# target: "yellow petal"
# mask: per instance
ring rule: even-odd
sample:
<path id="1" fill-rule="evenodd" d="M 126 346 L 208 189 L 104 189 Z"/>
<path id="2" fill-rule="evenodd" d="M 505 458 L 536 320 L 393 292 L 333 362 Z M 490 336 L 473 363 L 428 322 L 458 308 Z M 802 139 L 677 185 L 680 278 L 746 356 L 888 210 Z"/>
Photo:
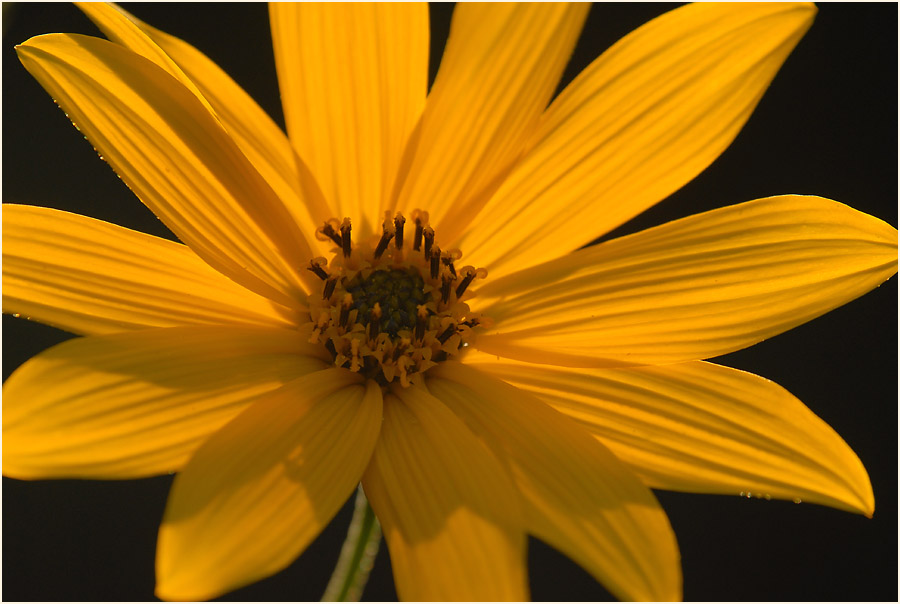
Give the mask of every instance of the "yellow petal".
<path id="1" fill-rule="evenodd" d="M 212 269 L 186 246 L 86 217 L 47 208 L 4 204 L 2 213 L 3 235 L 3 310 L 80 334 L 95 334 L 144 328 L 211 323 L 218 324 L 239 323 L 276 326 L 289 326 L 286 309 L 241 287 Z"/>
<path id="2" fill-rule="evenodd" d="M 186 87 L 197 96 L 200 101 L 212 112 L 211 107 L 192 81 L 157 43 L 153 40 L 135 23 L 135 19 L 112 3 L 102 2 L 75 2 L 74 4 L 111 40 L 121 45 L 151 61 L 177 79 Z"/>
<path id="3" fill-rule="evenodd" d="M 3 474 L 17 478 L 134 478 L 179 470 L 200 443 L 254 400 L 293 379 L 326 366 L 320 348 L 306 343 L 295 330 L 205 326 L 166 328 L 72 339 L 35 356 L 13 373 L 3 386 Z"/>
<path id="4" fill-rule="evenodd" d="M 478 309 L 496 321 L 491 334 L 479 337 L 475 345 L 486 352 L 526 361 L 585 367 L 603 367 L 670 363 L 708 358 L 738 350 L 802 324 L 869 291 L 893 275 L 897 269 L 897 230 L 882 221 L 834 201 L 815 197 L 783 196 L 753 201 L 696 215 L 576 252 L 565 257 L 485 284 L 478 293 L 486 299 Z"/>
<path id="5" fill-rule="evenodd" d="M 420 387 L 395 389 L 396 396 L 386 396 L 382 433 L 363 479 L 366 494 L 382 525 L 389 550 L 397 593 L 403 601 L 519 601 L 528 599 L 525 551 L 526 542 L 518 510 L 518 496 L 505 470 L 482 443 L 440 402 Z"/>
<path id="6" fill-rule="evenodd" d="M 681 577 L 679 556 L 674 534 L 665 514 L 650 490 L 634 474 L 587 431 L 529 394 L 464 365 L 448 361 L 429 371 L 427 384 L 430 391 L 460 417 L 510 468 L 517 486 L 524 496 L 528 531 L 566 554 L 586 569 L 615 596 L 626 601 L 676 600 L 681 598 Z"/>
<path id="7" fill-rule="evenodd" d="M 351 217 L 355 233 L 372 234 L 380 223 L 382 210 L 388 209 L 388 201 L 407 141 L 423 109 L 427 86 L 429 31 L 427 5 L 417 3 L 349 4 L 271 3 L 270 15 L 276 63 L 287 128 L 292 142 L 315 176 L 339 218 Z"/>
<path id="8" fill-rule="evenodd" d="M 528 152 L 464 235 L 459 246 L 497 276 L 538 264 L 583 246 L 679 189 L 715 160 L 737 135 L 791 50 L 810 26 L 816 9 L 811 5 L 785 4 L 697 3 L 671 11 L 631 33 L 607 51 L 567 87 L 545 113 Z"/>
<path id="9" fill-rule="evenodd" d="M 704 362 L 622 369 L 576 369 L 548 367 L 504 360 L 477 353 L 466 362 L 535 395 L 582 424 L 654 488 L 703 493 L 729 494 L 814 502 L 871 516 L 875 506 L 871 486 L 862 463 L 839 435 L 795 397 L 775 383 L 752 374 Z"/>
<path id="10" fill-rule="evenodd" d="M 419 207 L 429 210 L 442 246 L 454 241 L 507 173 L 536 127 L 541 113 L 547 106 L 577 39 L 589 6 L 585 4 L 543 3 L 460 3 L 455 8 L 449 38 L 422 119 L 418 146 L 397 206 L 407 211 Z"/>
<path id="11" fill-rule="evenodd" d="M 291 563 L 322 530 L 355 489 L 371 455 L 381 426 L 382 400 L 379 386 L 345 370 L 332 368 L 299 379 L 248 407 L 200 447 L 173 484 L 159 536 L 157 555 L 157 596 L 170 600 L 209 599 L 275 573 Z"/>
<path id="12" fill-rule="evenodd" d="M 332 215 L 317 185 L 305 166 L 297 159 L 288 139 L 278 126 L 232 78 L 201 52 L 191 45 L 143 22 L 114 4 L 93 2 L 75 3 L 110 39 L 151 60 L 177 78 L 203 102 L 222 124 L 260 174 L 273 189 L 294 217 L 311 248 L 320 246 L 314 236 L 315 229 Z"/>
<path id="13" fill-rule="evenodd" d="M 34 38 L 17 47 L 19 58 L 138 197 L 171 228 L 174 233 L 210 265 L 251 290 L 288 305 L 304 297 L 303 280 L 307 278 L 302 267 L 309 261 L 309 249 L 286 209 L 220 125 L 190 91 L 155 64 L 109 41 L 77 35 L 51 34 Z"/>

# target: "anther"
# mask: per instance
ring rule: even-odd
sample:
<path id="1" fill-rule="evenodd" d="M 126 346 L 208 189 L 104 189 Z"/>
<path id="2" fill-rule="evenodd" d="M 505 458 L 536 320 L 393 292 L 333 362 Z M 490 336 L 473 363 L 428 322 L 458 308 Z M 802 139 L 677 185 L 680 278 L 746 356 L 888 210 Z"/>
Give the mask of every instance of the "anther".
<path id="1" fill-rule="evenodd" d="M 394 237 L 394 233 L 390 232 L 386 225 L 384 231 L 374 252 L 374 258 L 377 259 L 381 257 L 386 250 L 390 240 Z"/>
<path id="2" fill-rule="evenodd" d="M 353 297 L 350 293 L 346 293 L 344 297 L 342 303 L 341 309 L 339 317 L 339 325 L 342 327 L 346 327 L 349 319 L 349 316 L 353 301 Z"/>
<path id="3" fill-rule="evenodd" d="M 325 238 L 330 239 L 338 246 L 342 246 L 342 240 L 340 236 L 336 233 L 333 225 L 329 222 L 325 222 L 323 226 L 315 232 L 317 235 L 321 235 Z"/>
<path id="4" fill-rule="evenodd" d="M 328 273 L 321 267 L 327 266 L 327 261 L 323 258 L 316 258 L 310 261 L 310 266 L 306 269 L 312 272 L 322 280 L 327 280 L 329 277 Z"/>
<path id="5" fill-rule="evenodd" d="M 415 228 L 413 246 L 414 251 L 420 251 L 421 247 L 424 226 L 421 218 L 417 216 L 415 218 Z"/>
<path id="6" fill-rule="evenodd" d="M 404 225 L 406 220 L 404 216 L 398 212 L 394 219 L 395 233 L 394 241 L 397 249 L 402 249 L 403 245 Z"/>
<path id="7" fill-rule="evenodd" d="M 445 273 L 442 277 L 441 298 L 441 302 L 444 304 L 448 303 L 450 297 L 452 278 Z"/>
<path id="8" fill-rule="evenodd" d="M 344 219 L 340 227 L 341 235 L 341 244 L 344 257 L 351 257 L 351 226 L 349 217 Z"/>
<path id="9" fill-rule="evenodd" d="M 450 323 L 447 327 L 436 339 L 443 345 L 452 335 L 456 333 L 457 329 L 455 324 Z"/>
<path id="10" fill-rule="evenodd" d="M 415 329 L 415 341 L 420 342 L 423 340 L 425 333 L 427 319 L 428 315 L 427 308 L 425 305 L 417 305 L 417 313 Z"/>
<path id="11" fill-rule="evenodd" d="M 433 245 L 435 237 L 434 230 L 430 227 L 426 226 L 423 230 L 424 244 L 424 249 L 423 254 L 426 259 L 430 258 L 431 254 L 431 249 Z"/>
<path id="12" fill-rule="evenodd" d="M 437 279 L 439 275 L 440 263 L 440 257 L 441 255 L 439 246 L 435 246 L 431 251 L 430 262 L 430 274 L 432 279 Z"/>
<path id="13" fill-rule="evenodd" d="M 326 281 L 323 292 L 323 299 L 328 300 L 332 295 L 334 291 L 337 284 L 338 278 L 332 278 Z"/>
<path id="14" fill-rule="evenodd" d="M 457 287 L 456 292 L 456 297 L 460 298 L 471 283 L 475 279 L 476 273 L 474 270 L 466 270 L 465 275 L 462 280 Z"/>
<path id="15" fill-rule="evenodd" d="M 448 254 L 446 252 L 442 258 L 442 263 L 447 266 L 454 279 L 457 277 L 457 273 L 453 264 L 453 258 Z"/>

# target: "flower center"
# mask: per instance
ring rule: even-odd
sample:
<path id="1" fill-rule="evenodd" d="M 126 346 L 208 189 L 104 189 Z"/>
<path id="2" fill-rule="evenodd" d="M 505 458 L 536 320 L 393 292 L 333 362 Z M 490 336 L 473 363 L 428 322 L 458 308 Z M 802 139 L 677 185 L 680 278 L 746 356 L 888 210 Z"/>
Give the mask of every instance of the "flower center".
<path id="1" fill-rule="evenodd" d="M 352 243 L 350 219 L 328 221 L 316 233 L 321 241 L 331 240 L 337 248 L 330 263 L 324 258 L 313 259 L 308 268 L 323 281 L 321 295 L 311 295 L 309 301 L 312 329 L 311 342 L 322 343 L 331 354 L 336 365 L 364 375 L 386 385 L 398 378 L 402 386 L 408 386 L 437 363 L 459 355 L 471 339 L 473 327 L 484 322 L 483 317 L 471 312 L 465 300 L 471 296 L 470 286 L 474 279 L 486 277 L 487 271 L 469 266 L 457 269 L 455 263 L 463 255 L 457 250 L 442 251 L 435 243 L 435 232 L 428 225 L 428 213 L 416 210 L 413 214 L 414 231 L 412 237 L 404 237 L 405 217 L 398 213 L 393 219 L 386 213 L 381 236 L 370 241 Z"/>

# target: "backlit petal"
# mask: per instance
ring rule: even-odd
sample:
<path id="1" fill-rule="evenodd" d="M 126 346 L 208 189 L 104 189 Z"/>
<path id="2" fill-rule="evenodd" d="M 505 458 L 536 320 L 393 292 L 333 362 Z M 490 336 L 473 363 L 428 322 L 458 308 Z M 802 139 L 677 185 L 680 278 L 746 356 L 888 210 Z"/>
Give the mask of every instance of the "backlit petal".
<path id="1" fill-rule="evenodd" d="M 696 215 L 579 251 L 560 259 L 485 284 L 477 293 L 486 299 L 478 308 L 496 321 L 490 334 L 479 337 L 475 345 L 486 352 L 526 361 L 585 367 L 603 367 L 670 363 L 708 358 L 738 350 L 804 323 L 875 288 L 897 271 L 897 231 L 888 224 L 836 202 L 816 197 L 782 196 L 753 201 Z"/>
<path id="2" fill-rule="evenodd" d="M 341 3 L 271 3 L 270 14 L 276 62 L 287 127 L 292 143 L 315 175 L 338 218 L 352 217 L 357 234 L 372 234 L 380 223 L 382 210 L 389 209 L 388 201 L 408 139 L 422 112 L 427 88 L 429 37 L 428 12 L 426 4 L 414 3 L 347 4 Z"/>
<path id="3" fill-rule="evenodd" d="M 395 389 L 396 396 L 386 396 L 382 433 L 363 479 L 366 494 L 382 525 L 389 550 L 397 592 L 401 599 L 409 601 L 519 601 L 528 599 L 525 551 L 526 542 L 518 510 L 518 495 L 506 472 L 492 454 L 453 413 L 421 387 Z"/>
<path id="4" fill-rule="evenodd" d="M 318 187 L 306 168 L 296 157 L 288 139 L 279 127 L 240 86 L 217 65 L 196 48 L 180 39 L 152 27 L 113 4 L 94 2 L 80 2 L 76 5 L 112 40 L 155 62 L 188 87 L 215 115 L 260 174 L 273 189 L 294 217 L 312 249 L 320 246 L 312 234 L 322 222 L 332 216 Z"/>
<path id="5" fill-rule="evenodd" d="M 256 292 L 288 305 L 305 296 L 302 281 L 308 278 L 302 268 L 309 259 L 309 248 L 284 206 L 197 97 L 157 65 L 109 41 L 79 35 L 51 34 L 35 37 L 17 47 L 20 60 L 67 113 L 71 119 L 132 190 L 182 240 L 213 267 Z"/>
<path id="6" fill-rule="evenodd" d="M 811 5 L 784 4 L 698 3 L 673 10 L 629 34 L 600 57 L 561 93 L 543 116 L 539 130 L 529 145 L 533 146 L 465 234 L 459 246 L 498 276 L 552 259 L 583 246 L 676 191 L 716 159 L 740 131 L 785 59 L 811 24 L 816 8 Z M 511 253 L 526 248 L 529 253 Z"/>
<path id="7" fill-rule="evenodd" d="M 399 208 L 408 211 L 418 207 L 428 209 L 444 246 L 454 241 L 505 176 L 532 134 L 558 83 L 582 27 L 589 5 L 556 3 L 459 3 L 454 11 L 450 34 L 437 76 L 428 98 L 419 133 L 419 143 L 398 203 Z"/>
<path id="8" fill-rule="evenodd" d="M 704 362 L 622 369 L 569 369 L 515 362 L 477 353 L 466 362 L 535 395 L 582 424 L 654 488 L 703 493 L 729 494 L 814 502 L 871 516 L 875 504 L 866 470 L 849 446 L 827 425 L 797 399 L 777 384 L 752 374 Z"/>
<path id="9" fill-rule="evenodd" d="M 430 391 L 460 417 L 509 466 L 514 479 L 526 502 L 527 527 L 530 532 L 575 560 L 620 599 L 628 601 L 652 601 L 681 599 L 681 581 L 678 548 L 668 519 L 650 490 L 621 462 L 586 430 L 529 394 L 464 365 L 449 362 L 432 369 L 427 382 Z"/>
<path id="10" fill-rule="evenodd" d="M 121 45 L 151 61 L 177 79 L 192 92 L 212 111 L 211 107 L 193 82 L 180 68 L 165 51 L 136 24 L 134 18 L 114 4 L 105 2 L 75 2 L 74 4 L 111 40 Z"/>
<path id="11" fill-rule="evenodd" d="M 291 563 L 330 521 L 357 486 L 371 454 L 381 426 L 382 400 L 380 388 L 343 369 L 330 369 L 305 376 L 254 403 L 203 444 L 174 481 L 159 536 L 157 555 L 157 596 L 170 600 L 208 599 L 273 574 Z"/>
<path id="12" fill-rule="evenodd" d="M 165 328 L 68 340 L 32 358 L 11 375 L 3 387 L 3 475 L 26 479 L 49 478 L 135 478 L 179 470 L 200 443 L 257 398 L 298 377 L 326 366 L 320 348 L 304 343 L 302 336 L 293 330 L 207 326 Z"/>
<path id="13" fill-rule="evenodd" d="M 243 288 L 211 268 L 186 246 L 75 214 L 40 207 L 3 204 L 3 312 L 13 313 L 78 334 L 95 334 L 144 328 L 182 325 L 239 323 L 275 326 L 288 326 L 287 310 Z"/>

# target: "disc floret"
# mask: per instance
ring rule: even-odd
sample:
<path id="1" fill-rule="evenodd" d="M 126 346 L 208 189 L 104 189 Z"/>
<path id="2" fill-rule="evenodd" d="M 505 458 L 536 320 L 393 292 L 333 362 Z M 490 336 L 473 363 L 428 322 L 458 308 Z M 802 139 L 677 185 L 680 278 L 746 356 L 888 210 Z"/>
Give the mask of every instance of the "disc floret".
<path id="1" fill-rule="evenodd" d="M 367 241 L 352 243 L 350 219 L 328 221 L 317 232 L 318 239 L 335 243 L 335 253 L 330 263 L 324 258 L 313 259 L 308 269 L 322 280 L 321 294 L 310 295 L 311 342 L 323 344 L 332 355 L 335 365 L 360 373 L 385 385 L 397 380 L 403 386 L 409 386 L 431 367 L 442 361 L 458 356 L 473 338 L 473 328 L 484 323 L 484 318 L 472 312 L 465 301 L 473 294 L 469 287 L 475 279 L 484 278 L 488 271 L 467 266 L 457 270 L 456 263 L 463 255 L 459 250 L 442 251 L 435 243 L 435 232 L 428 224 L 428 212 L 416 211 L 412 214 L 413 229 L 406 228 L 406 218 L 399 213 L 392 218 L 386 213 L 381 236 Z"/>

